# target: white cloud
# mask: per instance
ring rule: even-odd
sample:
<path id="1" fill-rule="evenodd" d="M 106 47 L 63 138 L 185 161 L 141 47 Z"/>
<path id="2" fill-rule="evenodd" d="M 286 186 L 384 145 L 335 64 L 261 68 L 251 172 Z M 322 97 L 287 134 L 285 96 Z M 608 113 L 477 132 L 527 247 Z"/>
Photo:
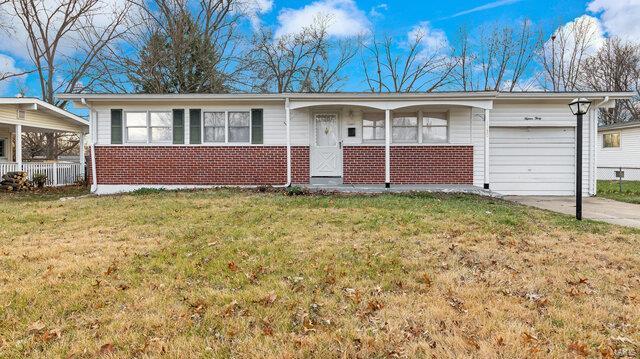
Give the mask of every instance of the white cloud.
<path id="1" fill-rule="evenodd" d="M 609 35 L 618 36 L 624 39 L 636 41 L 640 36 L 640 1 L 636 0 L 593 0 L 587 5 L 587 10 L 594 13 L 599 14 L 600 19 L 604 28 Z"/>
<path id="2" fill-rule="evenodd" d="M 439 29 L 433 29 L 427 20 L 416 25 L 406 34 L 410 43 L 419 39 L 422 48 L 421 53 L 425 56 L 436 53 L 440 53 L 446 49 L 449 45 L 448 39 L 444 31 Z"/>
<path id="3" fill-rule="evenodd" d="M 19 73 L 24 71 L 17 66 L 15 59 L 9 56 L 0 53 L 0 78 L 5 74 L 12 74 Z M 25 75 L 18 77 L 14 77 L 0 82 L 0 96 L 9 84 L 16 80 L 18 80 Z"/>
<path id="4" fill-rule="evenodd" d="M 586 55 L 593 55 L 602 47 L 605 42 L 605 36 L 600 22 L 597 18 L 587 15 L 583 15 L 558 28 L 554 33 L 556 35 L 555 46 L 562 46 L 566 49 L 570 50 L 574 48 L 578 40 L 582 38 L 585 43 L 580 46 L 584 46 Z M 545 42 L 545 48 L 551 48 L 553 42 L 551 38 Z M 572 52 L 567 51 L 567 57 Z"/>
<path id="5" fill-rule="evenodd" d="M 238 2 L 240 7 L 240 11 L 246 15 L 249 19 L 254 29 L 258 29 L 261 24 L 261 20 L 259 15 L 267 13 L 271 11 L 274 4 L 274 0 L 242 0 Z"/>
<path id="6" fill-rule="evenodd" d="M 388 10 L 388 5 L 385 3 L 380 3 L 380 4 L 373 6 L 369 11 L 369 16 L 372 18 L 380 18 L 384 17 L 384 16 L 383 12 L 387 10 Z"/>
<path id="7" fill-rule="evenodd" d="M 331 22 L 328 27 L 327 31 L 330 36 L 345 38 L 355 36 L 369 32 L 371 25 L 367 17 L 366 13 L 359 9 L 353 0 L 319 0 L 298 9 L 294 9 L 288 8 L 281 10 L 278 16 L 279 25 L 275 33 L 276 38 L 286 34 L 298 33 L 303 28 L 312 25 L 319 16 L 327 16 Z"/>

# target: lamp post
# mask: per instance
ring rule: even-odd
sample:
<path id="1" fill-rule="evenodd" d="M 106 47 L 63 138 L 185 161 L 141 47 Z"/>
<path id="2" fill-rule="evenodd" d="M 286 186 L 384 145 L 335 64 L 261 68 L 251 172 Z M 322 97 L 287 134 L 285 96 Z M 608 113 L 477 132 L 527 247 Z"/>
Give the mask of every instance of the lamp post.
<path id="1" fill-rule="evenodd" d="M 577 116 L 577 132 L 576 155 L 576 189 L 575 193 L 576 197 L 576 220 L 582 220 L 582 153 L 583 137 L 582 133 L 583 129 L 583 115 L 587 113 L 591 104 L 590 100 L 583 98 L 577 98 L 572 101 L 569 106 L 573 114 Z"/>

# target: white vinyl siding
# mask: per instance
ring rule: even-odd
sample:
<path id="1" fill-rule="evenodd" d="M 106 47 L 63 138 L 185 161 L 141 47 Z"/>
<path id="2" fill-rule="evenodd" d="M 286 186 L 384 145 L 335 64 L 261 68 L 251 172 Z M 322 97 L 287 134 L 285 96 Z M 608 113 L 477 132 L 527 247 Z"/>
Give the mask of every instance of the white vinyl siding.
<path id="1" fill-rule="evenodd" d="M 632 128 L 604 131 L 598 132 L 598 142 L 597 146 L 598 150 L 598 164 L 597 162 L 598 167 L 636 167 L 640 168 L 640 127 Z M 603 145 L 603 135 L 610 133 L 620 133 L 620 147 L 604 148 Z"/>

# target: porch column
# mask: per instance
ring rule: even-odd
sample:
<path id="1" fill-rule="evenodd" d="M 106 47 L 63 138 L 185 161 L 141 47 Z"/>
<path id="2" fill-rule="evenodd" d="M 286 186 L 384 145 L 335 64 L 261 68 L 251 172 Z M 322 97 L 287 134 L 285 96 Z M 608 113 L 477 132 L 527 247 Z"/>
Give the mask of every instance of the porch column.
<path id="1" fill-rule="evenodd" d="M 390 154 L 391 132 L 391 111 L 387 109 L 385 112 L 385 188 L 390 188 Z"/>
<path id="2" fill-rule="evenodd" d="M 490 186 L 490 166 L 489 162 L 490 154 L 490 110 L 485 108 L 484 113 L 484 188 L 489 190 Z"/>
<path id="3" fill-rule="evenodd" d="M 85 157 L 84 140 L 85 134 L 83 133 L 78 133 L 79 139 L 79 161 L 81 168 L 81 173 L 84 180 L 85 174 Z"/>
<path id="4" fill-rule="evenodd" d="M 17 166 L 18 171 L 22 171 L 22 127 L 20 124 L 16 124 L 18 125 L 15 125 L 15 154 Z"/>

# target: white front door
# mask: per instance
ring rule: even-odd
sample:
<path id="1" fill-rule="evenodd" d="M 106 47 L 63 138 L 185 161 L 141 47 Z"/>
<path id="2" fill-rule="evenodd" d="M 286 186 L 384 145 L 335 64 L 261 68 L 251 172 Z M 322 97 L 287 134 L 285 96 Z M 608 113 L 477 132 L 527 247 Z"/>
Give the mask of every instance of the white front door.
<path id="1" fill-rule="evenodd" d="M 342 152 L 338 118 L 338 115 L 334 113 L 320 113 L 314 115 L 313 124 L 313 136 L 311 150 L 311 176 L 320 176 L 333 177 L 342 176 Z"/>

